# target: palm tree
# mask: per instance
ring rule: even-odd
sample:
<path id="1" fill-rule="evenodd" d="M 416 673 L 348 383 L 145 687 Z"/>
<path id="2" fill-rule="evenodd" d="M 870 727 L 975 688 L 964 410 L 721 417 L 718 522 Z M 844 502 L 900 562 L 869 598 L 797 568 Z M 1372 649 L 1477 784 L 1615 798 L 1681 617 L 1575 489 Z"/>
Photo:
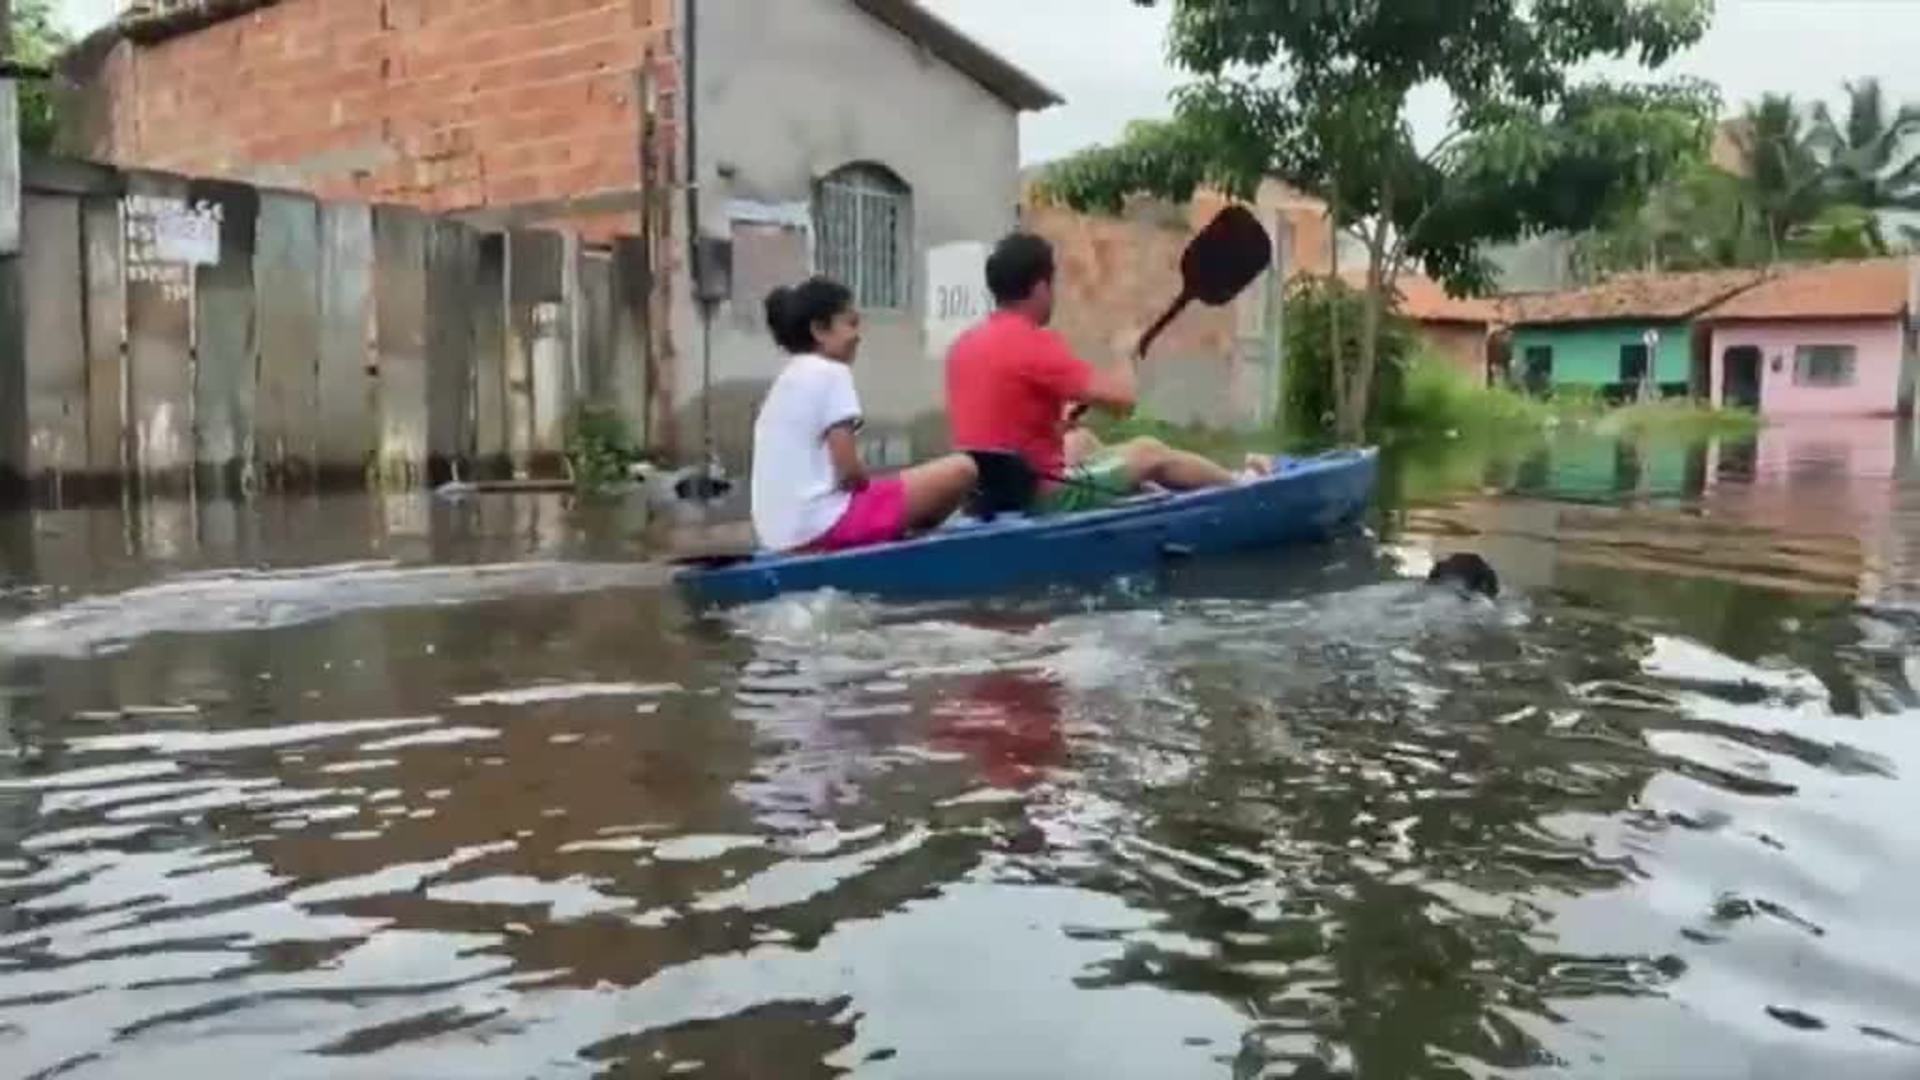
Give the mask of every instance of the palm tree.
<path id="1" fill-rule="evenodd" d="M 1794 231 L 1813 221 L 1828 203 L 1825 188 L 1826 172 L 1809 143 L 1800 111 L 1791 96 L 1767 94 L 1755 105 L 1750 105 L 1734 136 L 1745 162 L 1747 191 L 1765 236 L 1769 257 L 1777 259 Z"/>
<path id="2" fill-rule="evenodd" d="M 1830 201 L 1867 211 L 1877 238 L 1883 216 L 1889 212 L 1920 211 L 1920 105 L 1903 105 L 1889 119 L 1881 82 L 1872 78 L 1846 85 L 1848 104 L 1845 126 L 1838 124 L 1824 104 L 1815 106 L 1807 143 L 1826 176 L 1824 182 Z"/>
<path id="3" fill-rule="evenodd" d="M 1890 235 L 1901 245 L 1920 252 L 1920 105 L 1906 105 L 1889 117 L 1880 82 L 1870 79 L 1847 85 L 1848 107 L 1844 126 L 1823 103 L 1804 110 L 1790 95 L 1765 95 L 1722 129 L 1738 155 L 1738 163 L 1707 159 L 1669 179 L 1640 204 L 1617 217 L 1608 227 L 1581 237 L 1574 256 L 1582 271 L 1599 274 L 1628 269 L 1673 270 L 1768 263 L 1785 258 L 1838 259 L 1885 255 Z"/>

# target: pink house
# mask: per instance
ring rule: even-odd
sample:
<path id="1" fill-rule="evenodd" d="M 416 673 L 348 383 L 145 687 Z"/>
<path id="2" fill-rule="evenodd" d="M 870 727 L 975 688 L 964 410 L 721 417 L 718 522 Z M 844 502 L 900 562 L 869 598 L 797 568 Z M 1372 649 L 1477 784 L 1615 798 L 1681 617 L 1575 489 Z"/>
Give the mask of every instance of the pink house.
<path id="1" fill-rule="evenodd" d="M 1877 259 L 1782 268 L 1750 289 L 1733 296 L 1701 317 L 1711 330 L 1709 382 L 1713 404 L 1755 409 L 1767 417 L 1910 415 L 1914 401 L 1915 345 L 1913 334 L 1916 282 L 1914 265 L 1903 259 Z"/>

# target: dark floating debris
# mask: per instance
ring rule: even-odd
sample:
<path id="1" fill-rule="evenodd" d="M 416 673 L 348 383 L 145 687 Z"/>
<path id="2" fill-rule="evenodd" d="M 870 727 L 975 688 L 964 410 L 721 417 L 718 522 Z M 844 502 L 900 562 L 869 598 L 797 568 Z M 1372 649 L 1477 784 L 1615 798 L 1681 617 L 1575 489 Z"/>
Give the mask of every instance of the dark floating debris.
<path id="1" fill-rule="evenodd" d="M 1769 1005 L 1766 1010 L 1767 1014 L 1776 1020 L 1791 1027 L 1805 1031 L 1824 1030 L 1827 1026 L 1825 1022 L 1807 1013 L 1794 1009 Z"/>
<path id="2" fill-rule="evenodd" d="M 1767 900 L 1749 900 L 1733 894 L 1725 894 L 1715 902 L 1712 917 L 1715 922 L 1724 924 L 1757 917 L 1763 914 L 1819 937 L 1826 936 L 1824 928 L 1802 917 L 1783 905 Z"/>
<path id="3" fill-rule="evenodd" d="M 1880 1027 L 1865 1024 L 1857 1029 L 1863 1034 L 1869 1037 L 1911 1047 L 1920 1047 L 1920 1043 Z"/>

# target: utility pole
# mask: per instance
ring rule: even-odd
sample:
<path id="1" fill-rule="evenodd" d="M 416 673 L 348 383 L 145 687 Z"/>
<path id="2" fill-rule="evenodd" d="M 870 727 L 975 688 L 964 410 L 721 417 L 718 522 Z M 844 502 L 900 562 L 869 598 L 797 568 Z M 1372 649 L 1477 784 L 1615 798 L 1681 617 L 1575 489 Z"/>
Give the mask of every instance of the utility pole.
<path id="1" fill-rule="evenodd" d="M 0 495 L 11 496 L 23 491 L 29 458 L 24 347 L 24 324 L 19 259 L 21 244 L 21 198 L 17 76 L 12 59 L 13 22 L 10 0 L 0 0 Z"/>
<path id="2" fill-rule="evenodd" d="M 18 100 L 16 74 L 11 63 L 13 30 L 11 0 L 0 0 L 0 259 L 18 254 L 20 241 L 20 166 Z"/>

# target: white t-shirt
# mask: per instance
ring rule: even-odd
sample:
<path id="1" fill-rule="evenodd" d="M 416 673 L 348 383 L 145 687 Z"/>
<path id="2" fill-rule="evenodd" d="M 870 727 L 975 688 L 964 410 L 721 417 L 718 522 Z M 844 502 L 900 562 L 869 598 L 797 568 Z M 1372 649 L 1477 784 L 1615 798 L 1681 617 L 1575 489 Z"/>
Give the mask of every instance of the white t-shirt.
<path id="1" fill-rule="evenodd" d="M 831 428 L 851 422 L 857 425 L 862 414 L 850 366 L 815 354 L 793 356 L 772 385 L 755 421 L 751 497 L 753 525 L 762 546 L 781 551 L 798 548 L 817 540 L 834 526 L 847 509 L 852 496 L 840 489 L 825 437 Z"/>

